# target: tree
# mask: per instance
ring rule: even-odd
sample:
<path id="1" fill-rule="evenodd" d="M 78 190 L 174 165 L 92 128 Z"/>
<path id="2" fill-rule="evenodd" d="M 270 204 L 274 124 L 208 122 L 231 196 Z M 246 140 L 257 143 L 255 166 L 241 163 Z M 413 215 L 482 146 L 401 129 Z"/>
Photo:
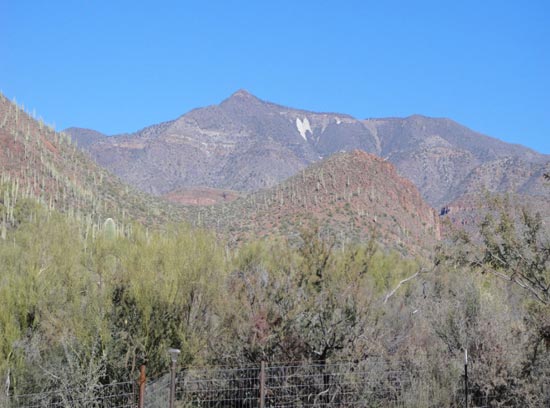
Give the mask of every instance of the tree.
<path id="1" fill-rule="evenodd" d="M 355 350 L 356 341 L 364 332 L 368 320 L 371 302 L 375 299 L 373 295 L 373 278 L 369 273 L 369 263 L 374 251 L 373 246 L 350 246 L 345 249 L 334 248 L 334 240 L 321 238 L 317 229 L 302 231 L 300 245 L 296 247 L 284 242 L 254 243 L 240 249 L 229 283 L 229 289 L 233 295 L 224 320 L 223 327 L 228 341 L 216 341 L 231 346 L 216 350 L 219 358 L 226 362 L 234 356 L 248 362 L 291 360 L 298 361 L 315 361 L 323 364 L 336 355 L 351 357 Z"/>
<path id="2" fill-rule="evenodd" d="M 454 253 L 448 259 L 471 270 L 493 275 L 504 281 L 509 282 L 524 291 L 529 296 L 524 298 L 522 304 L 526 306 L 525 325 L 530 341 L 530 346 L 525 348 L 526 356 L 523 375 L 527 378 L 539 367 L 545 364 L 540 352 L 543 344 L 550 351 L 550 226 L 545 223 L 541 215 L 523 206 L 514 205 L 508 197 L 494 197 L 488 200 L 488 207 L 481 223 L 478 237 L 472 237 L 464 232 L 457 234 L 453 243 Z"/>
<path id="3" fill-rule="evenodd" d="M 529 292 L 539 302 L 545 305 L 550 305 L 550 234 L 543 222 L 541 214 L 534 214 L 525 208 L 516 209 L 507 201 L 496 202 L 497 214 L 490 213 L 484 218 L 480 229 L 483 245 L 482 257 L 478 262 L 487 270 L 503 279 L 513 282 Z"/>

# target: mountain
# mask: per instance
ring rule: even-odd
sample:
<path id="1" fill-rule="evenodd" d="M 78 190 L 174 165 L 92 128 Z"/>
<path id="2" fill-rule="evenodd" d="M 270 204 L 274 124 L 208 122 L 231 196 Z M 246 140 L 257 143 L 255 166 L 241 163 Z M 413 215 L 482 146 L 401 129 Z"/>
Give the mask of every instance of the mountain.
<path id="1" fill-rule="evenodd" d="M 69 135 L 57 132 L 42 122 L 36 120 L 19 107 L 0 94 L 0 221 L 5 229 L 6 221 L 14 224 L 17 210 L 22 215 L 25 211 L 16 208 L 17 203 L 25 199 L 40 203 L 52 210 L 56 210 L 75 216 L 97 221 L 110 217 L 122 222 L 135 220 L 150 224 L 183 217 L 183 210 L 162 200 L 143 193 L 123 183 L 115 176 L 96 164 L 90 157 L 75 146 Z M 91 138 L 96 137 L 95 133 L 90 132 Z"/>
<path id="2" fill-rule="evenodd" d="M 86 147 L 96 161 L 130 183 L 147 192 L 162 194 L 181 187 L 204 186 L 244 191 L 252 191 L 272 186 L 297 172 L 312 163 L 336 151 L 358 148 L 368 151 L 376 150 L 376 142 L 366 127 L 358 121 L 346 115 L 320 114 L 291 109 L 262 101 L 245 91 L 238 91 L 219 105 L 194 110 L 173 121 L 159 125 L 158 132 L 140 132 L 103 139 Z M 78 136 L 78 132 L 68 130 L 71 135 Z"/>
<path id="3" fill-rule="evenodd" d="M 550 156 L 541 154 L 522 146 L 509 144 L 473 131 L 449 119 L 438 119 L 416 115 L 403 119 L 372 119 L 363 121 L 381 141 L 380 155 L 395 164 L 401 173 L 415 183 L 430 204 L 438 208 L 464 195 L 479 192 L 486 189 L 498 192 L 517 192 L 526 191 L 534 195 L 543 195 L 547 192 L 540 188 L 540 174 L 546 163 L 550 161 Z M 502 181 L 508 175 L 510 182 Z"/>
<path id="4" fill-rule="evenodd" d="M 449 119 L 432 118 L 416 115 L 406 118 L 395 118 L 359 120 L 345 114 L 329 113 L 317 113 L 286 107 L 261 100 L 241 89 L 219 104 L 194 110 L 174 120 L 149 127 L 135 133 L 96 139 L 83 147 L 96 161 L 141 190 L 158 195 L 186 187 L 208 187 L 250 192 L 273 186 L 319 160 L 338 152 L 360 149 L 385 158 L 396 166 L 400 174 L 408 178 L 417 186 L 425 200 L 435 208 L 440 208 L 462 196 L 497 186 L 497 191 L 525 192 L 529 195 L 544 196 L 547 192 L 541 189 L 538 179 L 541 170 L 550 157 L 521 146 L 509 144 L 473 131 Z M 511 169 L 515 176 L 514 182 L 503 182 L 502 177 Z M 74 137 L 80 139 L 82 132 L 75 128 L 66 130 Z"/>
<path id="5" fill-rule="evenodd" d="M 244 195 L 234 191 L 209 188 L 185 188 L 168 193 L 168 198 L 183 205 L 177 206 L 133 189 L 99 166 L 84 152 L 80 150 L 67 134 L 58 132 L 36 120 L 0 94 L 0 227 L 3 238 L 6 226 L 15 225 L 24 212 L 17 205 L 27 199 L 86 221 L 90 225 L 100 225 L 108 216 L 127 224 L 136 221 L 148 224 L 185 220 L 198 226 L 214 229 L 233 242 L 270 235 L 296 237 L 302 227 L 320 225 L 323 233 L 329 233 L 343 243 L 365 241 L 375 234 L 377 242 L 405 253 L 418 253 L 428 249 L 439 239 L 439 221 L 436 213 L 424 202 L 415 186 L 409 181 L 398 175 L 394 166 L 381 158 L 358 150 L 348 153 L 339 153 L 313 164 L 274 186 Z M 155 141 L 176 123 L 146 128 L 137 138 Z M 81 140 L 94 140 L 89 146 L 106 143 L 109 138 L 87 131 L 81 131 Z M 117 140 L 131 140 L 130 136 L 119 136 Z"/>
<path id="6" fill-rule="evenodd" d="M 416 187 L 408 180 L 400 176 L 392 164 L 378 157 L 358 150 L 346 153 L 339 153 L 308 167 L 297 174 L 272 188 L 253 193 L 229 203 L 194 209 L 194 222 L 199 225 L 215 228 L 238 241 L 251 237 L 277 236 L 296 237 L 302 228 L 320 226 L 323 233 L 328 233 L 343 243 L 366 241 L 375 233 L 376 240 L 384 246 L 406 252 L 418 253 L 429 249 L 440 239 L 438 215 L 422 198 Z"/>

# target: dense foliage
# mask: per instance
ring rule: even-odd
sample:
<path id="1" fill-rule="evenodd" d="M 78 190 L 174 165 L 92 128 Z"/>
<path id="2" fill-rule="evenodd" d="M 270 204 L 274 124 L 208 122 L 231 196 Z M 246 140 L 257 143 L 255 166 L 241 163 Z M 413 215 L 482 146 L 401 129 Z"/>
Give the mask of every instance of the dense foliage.
<path id="1" fill-rule="evenodd" d="M 473 386 L 474 392 L 497 395 L 509 402 L 537 406 L 537 384 L 549 379 L 543 369 L 548 363 L 548 308 L 545 289 L 548 281 L 548 236 L 541 221 L 526 214 L 519 218 L 521 226 L 512 228 L 509 216 L 487 217 L 482 230 L 483 246 L 459 234 L 451 247 L 441 249 L 435 261 L 405 259 L 396 253 L 380 252 L 374 242 L 338 248 L 330 237 L 322 237 L 317 230 L 302 231 L 300 245 L 291 245 L 283 240 L 263 240 L 230 250 L 209 233 L 179 225 L 151 231 L 134 224 L 122 228 L 109 219 L 92 234 L 88 223 L 45 209 L 29 200 L 20 200 L 14 207 L 14 216 L 0 243 L 0 373 L 12 393 L 36 392 L 51 389 L 90 389 L 97 384 L 132 379 L 139 365 L 146 364 L 151 377 L 167 372 L 168 364 L 167 347 L 181 348 L 181 363 L 239 365 L 269 361 L 352 361 L 376 354 L 405 367 L 428 373 L 435 385 L 460 384 L 461 355 L 466 348 L 477 365 Z M 532 279 L 541 284 L 539 293 L 512 283 Z M 448 395 L 439 395 L 439 404 L 449 404 Z"/>

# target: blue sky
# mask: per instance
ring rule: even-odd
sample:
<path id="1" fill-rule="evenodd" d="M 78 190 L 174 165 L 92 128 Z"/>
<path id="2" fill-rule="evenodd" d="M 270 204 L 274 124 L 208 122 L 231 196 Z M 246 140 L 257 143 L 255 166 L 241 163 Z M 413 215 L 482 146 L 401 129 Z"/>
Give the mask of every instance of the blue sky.
<path id="1" fill-rule="evenodd" d="M 141 2 L 121 0 L 101 1 L 84 0 L 26 1 L 0 0 L 0 90 L 60 129 L 70 126 L 90 127 L 108 134 L 133 131 L 151 124 L 172 119 L 196 107 L 218 103 L 239 88 L 244 88 L 263 99 L 303 109 L 349 113 L 358 118 L 404 116 L 416 113 L 439 117 L 448 117 L 485 134 L 550 153 L 550 2 L 545 0 L 519 1 L 321 1 L 167 1 Z"/>

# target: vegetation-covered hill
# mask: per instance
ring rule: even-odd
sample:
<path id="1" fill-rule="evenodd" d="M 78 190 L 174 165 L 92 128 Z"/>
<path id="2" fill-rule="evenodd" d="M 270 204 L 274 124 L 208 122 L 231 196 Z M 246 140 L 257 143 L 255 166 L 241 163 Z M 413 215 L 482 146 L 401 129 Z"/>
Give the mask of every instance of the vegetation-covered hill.
<path id="1" fill-rule="evenodd" d="M 1 165 L 3 192 L 0 198 L 4 211 L 2 223 L 4 229 L 21 221 L 23 211 L 17 208 L 18 199 L 30 198 L 48 207 L 71 215 L 98 229 L 104 219 L 111 217 L 121 224 L 139 221 L 148 224 L 186 219 L 193 224 L 215 229 L 222 235 L 239 241 L 272 235 L 297 236 L 301 228 L 316 224 L 322 227 L 323 232 L 337 236 L 341 243 L 357 242 L 370 238 L 374 233 L 379 242 L 402 251 L 430 248 L 438 238 L 438 220 L 411 183 L 398 176 L 392 165 L 376 157 L 359 151 L 338 155 L 319 163 L 273 188 L 239 198 L 235 192 L 202 188 L 188 189 L 170 194 L 169 198 L 184 205 L 177 206 L 136 191 L 122 183 L 92 161 L 72 143 L 68 135 L 56 132 L 2 97 L 0 105 L 0 122 Z M 191 208 L 196 205 L 216 204 L 208 208 Z M 149 129 L 149 133 L 161 131 L 160 127 Z"/>
<path id="2" fill-rule="evenodd" d="M 261 361 L 323 364 L 340 361 L 361 361 L 375 355 L 389 366 L 423 380 L 413 400 L 417 406 L 460 407 L 460 401 L 452 398 L 463 385 L 462 368 L 463 352 L 467 349 L 472 368 L 469 384 L 472 396 L 485 403 L 536 408 L 548 405 L 550 324 L 546 286 L 550 284 L 547 233 L 530 220 L 531 228 L 514 230 L 505 218 L 487 223 L 483 243 L 470 244 L 462 238 L 438 253 L 435 262 L 406 259 L 394 252 L 380 251 L 372 243 L 333 248 L 332 238 L 311 229 L 302 233 L 298 246 L 283 239 L 251 242 L 233 250 L 219 244 L 213 235 L 182 226 L 149 231 L 138 227 L 124 234 L 113 234 L 107 223 L 95 236 L 84 234 L 77 220 L 39 208 L 32 219 L 25 219 L 0 240 L 0 376 L 7 387 L 0 395 L 0 404 L 7 404 L 6 397 L 38 392 L 27 401 L 44 405 L 62 399 L 69 402 L 93 399 L 102 385 L 117 381 L 132 381 L 140 364 L 146 364 L 151 379 L 169 372 L 168 346 L 182 349 L 178 363 L 248 367 Z M 387 407 L 390 396 L 384 392 L 371 395 L 372 402 Z M 520 236 L 530 236 L 530 245 L 521 245 Z M 245 404 L 236 393 L 231 400 Z"/>
<path id="3" fill-rule="evenodd" d="M 439 238 L 439 220 L 435 212 L 425 203 L 414 185 L 399 175 L 393 165 L 373 155 L 358 150 L 348 153 L 340 153 L 313 165 L 272 188 L 254 193 L 227 204 L 194 209 L 196 223 L 221 230 L 238 239 L 275 236 L 297 237 L 302 229 L 318 225 L 323 233 L 337 237 L 341 244 L 365 241 L 372 237 L 385 246 L 406 252 L 432 248 Z"/>
<path id="4" fill-rule="evenodd" d="M 148 196 L 124 184 L 117 178 L 98 165 L 72 143 L 69 135 L 57 132 L 40 120 L 36 120 L 23 110 L 0 94 L 0 209 L 2 213 L 0 220 L 5 230 L 7 224 L 14 224 L 23 214 L 23 209 L 17 207 L 18 200 L 28 199 L 39 202 L 51 209 L 55 209 L 95 223 L 108 217 L 124 222 L 135 220 L 151 224 L 163 220 L 180 218 L 181 210 L 171 206 L 159 199 Z"/>

